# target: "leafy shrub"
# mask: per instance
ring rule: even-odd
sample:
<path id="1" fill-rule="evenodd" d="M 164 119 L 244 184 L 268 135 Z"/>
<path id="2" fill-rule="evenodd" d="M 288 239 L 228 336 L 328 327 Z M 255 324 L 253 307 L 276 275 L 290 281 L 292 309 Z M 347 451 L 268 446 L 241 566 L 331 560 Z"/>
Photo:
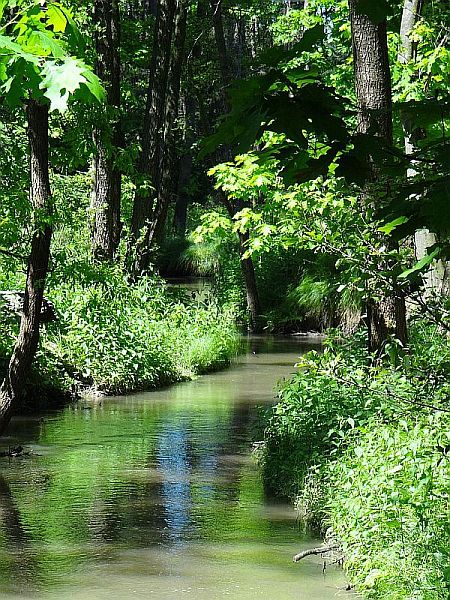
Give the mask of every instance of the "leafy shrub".
<path id="1" fill-rule="evenodd" d="M 344 386 L 342 380 L 350 371 L 355 379 L 361 381 L 365 379 L 369 361 L 361 339 L 354 338 L 346 344 L 340 345 L 338 339 L 332 337 L 331 333 L 323 354 L 316 351 L 309 352 L 298 365 L 300 371 L 284 384 L 279 391 L 279 400 L 273 408 L 266 432 L 266 441 L 263 463 L 265 479 L 268 486 L 287 495 L 294 496 L 301 487 L 311 465 L 321 461 L 323 455 L 334 456 L 346 440 L 347 434 L 360 424 L 366 421 L 373 413 L 382 411 L 384 407 L 382 398 L 376 395 L 368 401 L 365 397 L 365 390 L 358 386 Z"/>
<path id="2" fill-rule="evenodd" d="M 237 352 L 239 341 L 232 311 L 222 310 L 208 297 L 195 301 L 185 294 L 170 293 L 162 279 L 155 277 L 144 278 L 137 284 L 130 284 L 117 266 L 92 264 L 71 253 L 70 263 L 73 268 L 63 274 L 57 271 L 51 274 L 51 287 L 46 295 L 54 302 L 59 318 L 57 322 L 46 324 L 42 330 L 41 343 L 29 385 L 32 390 L 33 401 L 42 396 L 54 398 L 73 389 L 73 385 L 90 386 L 107 393 L 117 393 L 150 388 L 181 380 L 226 365 Z M 2 336 L 0 342 L 0 369 L 5 371 L 17 331 L 18 318 L 0 310 Z"/>
<path id="3" fill-rule="evenodd" d="M 116 277 L 110 281 L 95 285 L 74 287 L 69 284 L 51 290 L 51 297 L 60 312 L 61 328 L 53 335 L 44 338 L 44 345 L 82 381 L 91 383 L 101 390 L 112 392 L 126 391 L 138 388 L 151 387 L 177 379 L 175 366 L 163 344 L 164 327 L 160 327 L 161 316 L 158 312 L 158 296 L 153 296 L 144 285 L 129 288 L 124 281 Z"/>
<path id="4" fill-rule="evenodd" d="M 297 503 L 306 522 L 326 528 L 331 525 L 344 547 L 347 568 L 351 577 L 367 598 L 442 600 L 450 596 L 450 528 L 449 524 L 450 452 L 450 417 L 448 411 L 450 342 L 437 327 L 419 321 L 413 328 L 410 353 L 406 354 L 394 343 L 387 345 L 385 361 L 372 365 L 359 335 L 339 344 L 337 339 L 331 339 L 323 354 L 311 353 L 300 363 L 301 370 L 280 389 L 278 404 L 273 409 L 268 422 L 262 460 L 265 478 L 269 485 L 277 491 L 297 498 Z"/>
<path id="5" fill-rule="evenodd" d="M 402 419 L 398 423 L 386 424 L 373 420 L 364 429 L 356 443 L 338 460 L 332 463 L 328 480 L 333 488 L 329 498 L 329 518 L 334 530 L 343 544 L 346 557 L 346 567 L 352 578 L 368 598 L 442 600 L 449 598 L 450 586 L 450 534 L 449 515 L 450 463 L 447 453 L 450 440 L 450 417 L 441 413 L 414 421 Z"/>
<path id="6" fill-rule="evenodd" d="M 200 307 L 171 301 L 166 292 L 164 283 L 158 279 L 144 279 L 135 285 L 130 285 L 118 272 L 107 281 L 85 287 L 81 286 L 74 288 L 72 284 L 61 285 L 52 291 L 51 297 L 61 314 L 61 325 L 59 331 L 45 338 L 44 344 L 62 363 L 67 365 L 80 380 L 92 383 L 97 389 L 115 393 L 154 387 L 176 381 L 227 362 L 236 351 L 237 343 L 236 330 L 230 314 L 221 313 L 215 306 L 205 305 Z"/>

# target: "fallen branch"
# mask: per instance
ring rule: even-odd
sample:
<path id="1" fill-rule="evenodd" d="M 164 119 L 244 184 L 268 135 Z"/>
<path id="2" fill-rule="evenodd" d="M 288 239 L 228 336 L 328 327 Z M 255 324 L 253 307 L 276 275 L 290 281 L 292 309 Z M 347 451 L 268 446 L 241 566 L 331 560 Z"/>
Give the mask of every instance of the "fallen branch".
<path id="1" fill-rule="evenodd" d="M 304 558 L 313 555 L 321 555 L 332 551 L 339 550 L 340 546 L 336 544 L 332 544 L 334 545 L 323 546 L 305 550 L 299 553 L 293 557 L 293 562 L 297 563 Z"/>

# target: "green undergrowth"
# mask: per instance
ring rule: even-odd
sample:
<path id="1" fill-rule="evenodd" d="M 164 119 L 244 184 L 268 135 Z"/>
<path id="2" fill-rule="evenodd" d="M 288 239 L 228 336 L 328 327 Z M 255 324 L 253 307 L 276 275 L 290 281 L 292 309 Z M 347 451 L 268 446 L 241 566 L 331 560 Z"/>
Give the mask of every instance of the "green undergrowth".
<path id="1" fill-rule="evenodd" d="M 64 282 L 55 283 L 48 289 L 47 297 L 55 304 L 58 320 L 43 326 L 40 347 L 28 388 L 32 393 L 34 403 L 35 396 L 52 398 L 84 389 L 112 394 L 154 388 L 191 378 L 198 374 L 225 366 L 238 351 L 239 338 L 232 312 L 220 309 L 212 298 L 204 297 L 200 302 L 179 290 L 171 291 L 159 277 L 143 278 L 138 284 L 129 284 L 118 268 L 103 266 L 86 273 L 84 280 L 69 278 Z M 0 349 L 1 366 L 4 370 L 14 342 L 18 319 L 2 312 L 3 316 Z"/>
<path id="2" fill-rule="evenodd" d="M 387 345 L 385 360 L 374 367 L 364 348 L 364 338 L 361 334 L 343 342 L 331 336 L 323 353 L 309 353 L 300 363 L 298 374 L 281 386 L 278 402 L 269 417 L 261 460 L 267 485 L 276 491 L 295 498 L 305 524 L 325 529 L 331 526 L 343 545 L 349 576 L 365 597 L 401 600 L 447 600 L 450 592 L 450 524 L 449 501 L 450 479 L 450 415 L 448 403 L 450 388 L 450 344 L 446 336 L 434 326 L 418 323 L 413 328 L 410 353 L 404 353 L 393 343 Z"/>
<path id="3" fill-rule="evenodd" d="M 122 276 L 116 275 L 101 284 L 75 287 L 71 284 L 61 285 L 51 291 L 51 297 L 60 312 L 60 322 L 56 331 L 49 332 L 44 338 L 43 345 L 62 363 L 70 366 L 75 376 L 107 393 L 122 393 L 139 389 L 149 389 L 191 377 L 196 374 L 225 365 L 236 352 L 237 344 L 237 334 L 232 314 L 221 310 L 211 301 L 206 300 L 199 303 L 186 298 L 172 298 L 162 281 L 156 278 L 143 280 L 138 284 L 130 286 Z"/>

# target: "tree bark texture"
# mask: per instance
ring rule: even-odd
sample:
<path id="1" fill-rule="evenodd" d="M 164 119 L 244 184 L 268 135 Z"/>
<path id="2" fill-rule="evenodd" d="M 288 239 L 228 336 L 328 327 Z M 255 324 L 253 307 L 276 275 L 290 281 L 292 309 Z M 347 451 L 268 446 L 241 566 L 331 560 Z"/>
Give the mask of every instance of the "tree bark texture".
<path id="1" fill-rule="evenodd" d="M 358 133 L 381 136 L 389 146 L 393 144 L 392 109 L 392 89 L 388 49 L 386 20 L 376 25 L 365 15 L 358 12 L 360 0 L 349 0 L 356 93 L 358 104 Z M 404 296 L 393 282 L 393 291 L 391 296 L 378 303 L 370 300 L 367 307 L 367 319 L 369 343 L 369 351 L 377 354 L 381 352 L 391 330 L 403 344 L 407 343 L 406 307 Z M 377 181 L 378 173 L 374 165 L 372 172 L 372 181 Z M 376 203 L 376 199 L 370 197 L 370 203 Z M 366 190 L 365 197 L 370 196 L 370 191 Z"/>
<path id="2" fill-rule="evenodd" d="M 28 127 L 28 135 L 30 150 L 30 198 L 34 215 L 34 227 L 28 264 L 23 310 L 19 331 L 6 376 L 0 388 L 0 435 L 4 432 L 9 422 L 12 411 L 18 402 L 38 347 L 40 318 L 45 283 L 48 270 L 52 232 L 52 207 L 49 178 L 48 157 L 48 107 L 30 99 L 27 107 Z"/>
<path id="3" fill-rule="evenodd" d="M 386 20 L 376 25 L 366 16 L 357 12 L 360 0 L 349 0 L 351 21 L 356 94 L 358 102 L 358 132 L 363 133 L 371 133 L 379 135 L 385 139 L 388 143 L 392 143 L 392 93 L 390 69 L 387 40 L 387 33 Z"/>
<path id="4" fill-rule="evenodd" d="M 119 245 L 121 225 L 120 218 L 121 190 L 121 174 L 116 164 L 117 150 L 121 145 L 121 130 L 119 113 L 121 101 L 120 54 L 120 17 L 118 0 L 96 0 L 94 7 L 94 21 L 96 25 L 97 74 L 107 89 L 107 105 L 100 120 L 100 126 L 94 128 L 93 137 L 96 150 L 94 158 L 94 182 L 91 206 L 94 215 L 93 220 L 92 245 L 94 257 L 100 260 L 112 260 Z"/>
<path id="5" fill-rule="evenodd" d="M 160 175 L 159 171 L 165 124 L 165 107 L 166 103 L 176 4 L 176 0 L 159 0 L 155 22 L 152 55 L 146 105 L 141 140 L 142 149 L 138 166 L 138 171 L 140 179 L 136 190 L 133 207 L 130 236 L 127 255 L 127 263 L 131 274 L 136 277 L 148 268 L 150 257 L 149 241 L 154 235 L 156 223 L 154 217 L 160 182 Z"/>

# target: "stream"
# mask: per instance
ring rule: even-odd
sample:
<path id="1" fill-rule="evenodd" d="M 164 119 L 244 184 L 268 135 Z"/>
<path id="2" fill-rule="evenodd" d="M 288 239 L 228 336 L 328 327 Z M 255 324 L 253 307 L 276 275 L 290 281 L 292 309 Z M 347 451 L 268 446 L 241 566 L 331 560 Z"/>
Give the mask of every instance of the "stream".
<path id="1" fill-rule="evenodd" d="M 296 360 L 314 341 L 298 338 L 249 338 L 247 353 L 237 358 L 229 369 L 155 392 L 85 401 L 45 416 L 15 418 L 3 446 L 22 444 L 32 455 L 0 460 L 0 598 L 8 600 L 29 598 L 87 600 L 141 598 L 211 600 L 230 598 L 238 600 L 286 600 L 290 599 L 319 600 L 346 597 L 344 573 L 331 565 L 324 574 L 320 557 L 309 558 L 294 566 L 292 555 L 321 541 L 300 536 L 295 512 L 289 504 L 266 497 L 258 468 L 249 452 L 258 426 L 259 407 L 273 403 L 275 383 L 293 372 Z"/>

